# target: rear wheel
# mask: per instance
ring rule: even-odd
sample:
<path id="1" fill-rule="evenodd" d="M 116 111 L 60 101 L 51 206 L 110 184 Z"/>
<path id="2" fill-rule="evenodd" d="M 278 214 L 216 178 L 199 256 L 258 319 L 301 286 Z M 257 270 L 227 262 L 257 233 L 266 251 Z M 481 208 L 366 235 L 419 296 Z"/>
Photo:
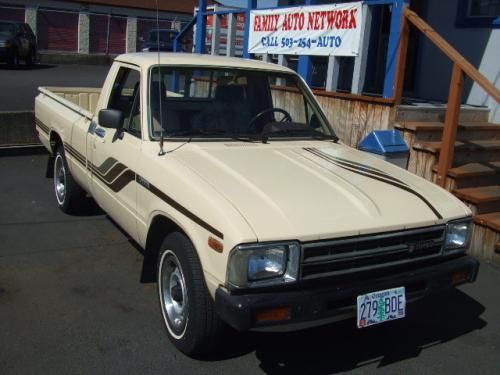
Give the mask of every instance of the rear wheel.
<path id="1" fill-rule="evenodd" d="M 68 213 L 75 213 L 81 206 L 85 193 L 84 191 L 73 178 L 69 169 L 65 156 L 63 147 L 61 146 L 55 152 L 53 181 L 55 194 L 58 205 L 63 212 Z"/>
<path id="2" fill-rule="evenodd" d="M 166 237 L 161 247 L 158 264 L 158 287 L 160 307 L 169 339 L 179 350 L 188 355 L 194 356 L 208 353 L 212 349 L 218 347 L 213 343 L 221 336 L 222 323 L 216 313 L 213 299 L 210 295 L 206 286 L 202 269 L 195 250 L 189 239 L 184 235 L 178 232 L 174 232 Z"/>

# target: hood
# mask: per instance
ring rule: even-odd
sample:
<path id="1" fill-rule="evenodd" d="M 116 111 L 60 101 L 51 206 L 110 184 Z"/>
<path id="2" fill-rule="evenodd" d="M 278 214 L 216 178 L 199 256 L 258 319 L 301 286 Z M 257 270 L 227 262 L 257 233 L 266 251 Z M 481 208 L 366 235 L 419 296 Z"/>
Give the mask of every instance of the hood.
<path id="1" fill-rule="evenodd" d="M 441 188 L 402 169 L 364 152 L 358 151 L 344 145 L 330 142 L 272 142 L 268 144 L 235 142 L 221 143 L 191 143 L 171 155 L 196 173 L 230 202 L 249 224 L 259 241 L 294 239 L 307 241 L 427 226 L 470 215 L 470 211 L 457 199 Z"/>

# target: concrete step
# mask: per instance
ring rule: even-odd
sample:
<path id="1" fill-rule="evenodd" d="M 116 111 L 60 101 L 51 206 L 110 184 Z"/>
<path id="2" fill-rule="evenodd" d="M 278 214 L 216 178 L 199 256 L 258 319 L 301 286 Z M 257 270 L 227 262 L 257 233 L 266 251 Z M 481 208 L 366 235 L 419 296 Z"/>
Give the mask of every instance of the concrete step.
<path id="1" fill-rule="evenodd" d="M 500 185 L 493 185 L 491 186 L 476 187 L 457 189 L 453 190 L 452 193 L 462 200 L 467 203 L 475 215 L 485 214 L 500 211 Z"/>
<path id="2" fill-rule="evenodd" d="M 417 121 L 428 121 L 443 122 L 445 117 L 446 109 L 446 104 L 433 104 L 422 103 L 414 105 L 399 105 L 396 115 L 396 122 Z M 477 107 L 466 105 L 461 106 L 459 121 L 482 122 L 486 122 L 489 120 L 490 110 L 486 107 Z"/>
<path id="3" fill-rule="evenodd" d="M 447 174 L 448 180 L 449 190 L 473 187 L 486 186 L 500 184 L 500 161 L 484 163 L 470 163 L 450 169 Z M 433 168 L 433 174 L 437 174 L 437 164 Z"/>
<path id="4" fill-rule="evenodd" d="M 500 124 L 485 122 L 471 122 L 463 121 L 458 123 L 457 136 L 457 141 L 464 141 L 488 139 L 495 139 L 500 140 Z M 440 122 L 430 122 L 413 121 L 409 122 L 395 123 L 395 128 L 402 131 L 414 133 L 414 137 L 415 141 L 441 141 L 444 127 L 444 123 Z"/>
<path id="5" fill-rule="evenodd" d="M 455 142 L 455 149 L 453 166 L 458 166 L 470 163 L 483 163 L 495 161 L 500 161 L 500 140 L 478 140 L 476 141 L 471 141 L 463 142 L 459 141 Z M 415 142 L 413 146 L 413 150 L 421 151 L 433 154 L 438 157 L 440 150 L 442 146 L 442 142 L 438 141 L 424 141 L 422 142 Z"/>

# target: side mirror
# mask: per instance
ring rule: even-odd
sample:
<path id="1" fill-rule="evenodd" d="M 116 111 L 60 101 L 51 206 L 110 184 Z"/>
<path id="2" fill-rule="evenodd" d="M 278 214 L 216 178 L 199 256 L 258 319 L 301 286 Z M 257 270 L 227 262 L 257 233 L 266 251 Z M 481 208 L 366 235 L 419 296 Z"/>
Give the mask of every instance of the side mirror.
<path id="1" fill-rule="evenodd" d="M 98 118 L 99 125 L 106 128 L 116 129 L 120 129 L 123 124 L 124 116 L 122 111 L 114 109 L 103 109 L 99 111 Z"/>

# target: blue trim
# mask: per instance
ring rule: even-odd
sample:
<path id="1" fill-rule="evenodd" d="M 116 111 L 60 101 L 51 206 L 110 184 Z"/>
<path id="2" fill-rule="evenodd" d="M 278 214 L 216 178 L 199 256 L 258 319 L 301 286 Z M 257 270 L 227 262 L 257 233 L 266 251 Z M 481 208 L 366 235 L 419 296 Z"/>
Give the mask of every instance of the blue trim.
<path id="1" fill-rule="evenodd" d="M 385 80 L 384 81 L 383 98 L 393 98 L 394 94 L 394 83 L 397 65 L 397 61 L 400 41 L 400 35 L 402 23 L 403 11 L 404 7 L 409 4 L 409 0 L 394 0 L 392 7 L 391 23 L 388 47 L 387 51 Z"/>
<path id="2" fill-rule="evenodd" d="M 313 66 L 312 57 L 307 55 L 300 55 L 298 59 L 298 63 L 297 72 L 299 73 L 309 86 L 312 82 L 312 76 Z M 307 6 L 316 5 L 318 0 L 305 0 L 303 5 Z"/>
<path id="3" fill-rule="evenodd" d="M 206 11 L 207 5 L 207 0 L 199 0 L 199 8 L 196 17 L 197 17 L 196 26 L 196 33 L 195 38 L 196 42 L 195 49 L 195 53 L 201 54 L 206 53 L 206 34 L 207 18 L 203 15 Z"/>
<path id="4" fill-rule="evenodd" d="M 469 16 L 468 12 L 470 0 L 458 0 L 456 17 L 455 24 L 455 28 L 500 28 L 500 17 L 487 17 Z"/>
<path id="5" fill-rule="evenodd" d="M 247 58 L 247 59 L 251 58 L 251 54 L 249 52 L 249 44 L 250 22 L 250 12 L 251 10 L 256 8 L 257 6 L 257 0 L 247 0 L 247 7 L 245 13 L 245 29 L 244 33 L 243 50 L 243 58 Z"/>
<path id="6" fill-rule="evenodd" d="M 197 20 L 197 16 L 194 16 L 184 27 L 176 36 L 174 40 L 173 49 L 174 52 L 181 52 L 181 42 L 187 33 L 188 30 L 195 24 Z"/>

